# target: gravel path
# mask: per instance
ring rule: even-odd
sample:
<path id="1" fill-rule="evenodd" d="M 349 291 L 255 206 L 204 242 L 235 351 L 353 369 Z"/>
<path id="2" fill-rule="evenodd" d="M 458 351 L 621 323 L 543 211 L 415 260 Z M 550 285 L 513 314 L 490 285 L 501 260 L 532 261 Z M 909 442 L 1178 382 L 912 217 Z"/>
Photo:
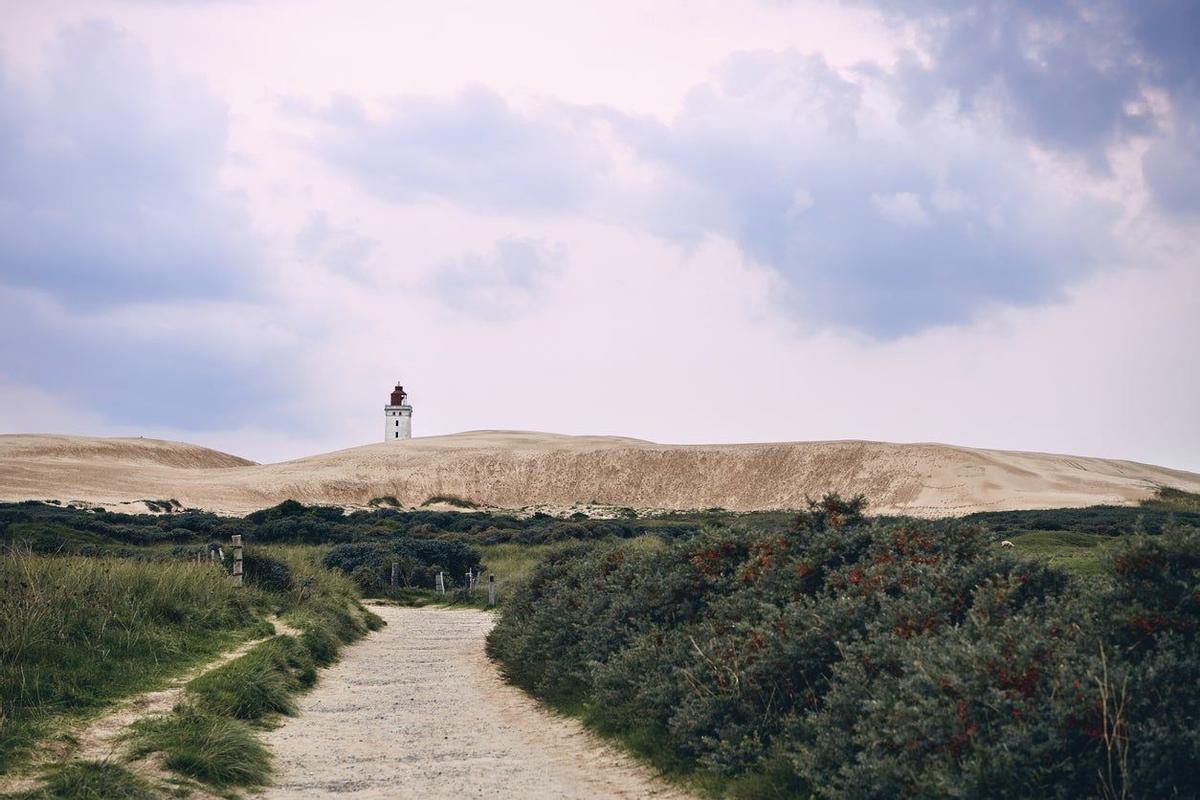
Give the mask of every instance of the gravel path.
<path id="1" fill-rule="evenodd" d="M 373 607 L 389 625 L 346 651 L 343 660 L 324 672 L 316 689 L 300 701 L 300 714 L 264 736 L 276 759 L 275 783 L 259 797 L 272 799 L 329 797 L 366 798 L 520 798 L 539 799 L 646 798 L 684 800 L 690 796 L 655 779 L 650 771 L 588 733 L 577 722 L 547 713 L 521 691 L 504 683 L 484 652 L 484 640 L 493 623 L 491 614 L 473 609 Z"/>

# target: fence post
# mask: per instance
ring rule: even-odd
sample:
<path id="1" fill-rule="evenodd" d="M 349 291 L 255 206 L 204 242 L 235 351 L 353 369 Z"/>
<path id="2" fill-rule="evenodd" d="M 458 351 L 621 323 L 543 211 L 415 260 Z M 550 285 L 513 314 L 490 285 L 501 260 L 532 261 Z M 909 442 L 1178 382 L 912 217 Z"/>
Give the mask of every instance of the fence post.
<path id="1" fill-rule="evenodd" d="M 472 593 L 474 588 L 474 577 L 472 572 L 469 568 L 465 574 L 465 581 L 468 594 Z"/>
<path id="2" fill-rule="evenodd" d="M 243 560 L 242 535 L 232 535 L 233 557 L 233 579 L 236 586 L 243 586 Z"/>
<path id="3" fill-rule="evenodd" d="M 489 575 L 488 588 L 488 606 L 494 606 L 496 601 L 495 579 L 495 575 Z"/>
<path id="4" fill-rule="evenodd" d="M 445 593 L 444 576 L 443 572 L 439 571 L 437 574 L 435 588 L 438 593 L 443 594 Z"/>
<path id="5" fill-rule="evenodd" d="M 399 576 L 400 566 L 398 560 L 393 560 L 391 564 L 391 575 L 390 584 L 393 589 L 397 587 L 399 582 Z"/>

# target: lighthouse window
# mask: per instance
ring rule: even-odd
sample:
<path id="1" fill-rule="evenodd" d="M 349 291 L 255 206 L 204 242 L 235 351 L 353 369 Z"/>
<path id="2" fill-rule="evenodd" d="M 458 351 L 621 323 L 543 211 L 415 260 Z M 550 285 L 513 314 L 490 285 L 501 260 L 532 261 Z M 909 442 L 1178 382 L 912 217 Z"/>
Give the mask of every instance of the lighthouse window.
<path id="1" fill-rule="evenodd" d="M 398 432 L 396 433 L 395 434 L 395 438 L 398 438 L 399 436 Z"/>
<path id="2" fill-rule="evenodd" d="M 398 427 L 398 418 L 395 422 L 396 427 Z"/>

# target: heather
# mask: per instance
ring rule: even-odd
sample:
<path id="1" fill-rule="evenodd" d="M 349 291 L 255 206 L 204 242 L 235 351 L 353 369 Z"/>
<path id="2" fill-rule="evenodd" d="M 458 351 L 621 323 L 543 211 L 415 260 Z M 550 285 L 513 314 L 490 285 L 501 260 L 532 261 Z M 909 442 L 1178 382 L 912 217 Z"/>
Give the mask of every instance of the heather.
<path id="1" fill-rule="evenodd" d="M 631 548 L 620 542 L 564 549 L 549 555 L 511 599 L 488 645 L 512 681 L 613 735 L 677 776 L 734 796 L 901 797 L 1183 797 L 1200 785 L 1200 672 L 1200 532 L 1168 522 L 1158 534 L 1125 535 L 1104 552 L 1102 574 L 1081 578 L 1000 547 L 987 527 L 965 522 L 866 521 L 857 506 L 832 496 L 784 530 L 719 529 L 657 548 Z"/>

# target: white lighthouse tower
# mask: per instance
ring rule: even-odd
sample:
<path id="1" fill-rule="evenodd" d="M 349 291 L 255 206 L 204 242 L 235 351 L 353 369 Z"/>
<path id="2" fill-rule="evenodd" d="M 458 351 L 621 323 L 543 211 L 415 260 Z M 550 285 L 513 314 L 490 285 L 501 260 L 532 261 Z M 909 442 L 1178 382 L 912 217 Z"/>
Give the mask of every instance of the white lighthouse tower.
<path id="1" fill-rule="evenodd" d="M 413 408 L 407 401 L 407 395 L 401 384 L 397 382 L 395 389 L 391 393 L 389 402 L 385 407 L 385 423 L 384 442 L 392 442 L 411 439 L 411 421 Z"/>

